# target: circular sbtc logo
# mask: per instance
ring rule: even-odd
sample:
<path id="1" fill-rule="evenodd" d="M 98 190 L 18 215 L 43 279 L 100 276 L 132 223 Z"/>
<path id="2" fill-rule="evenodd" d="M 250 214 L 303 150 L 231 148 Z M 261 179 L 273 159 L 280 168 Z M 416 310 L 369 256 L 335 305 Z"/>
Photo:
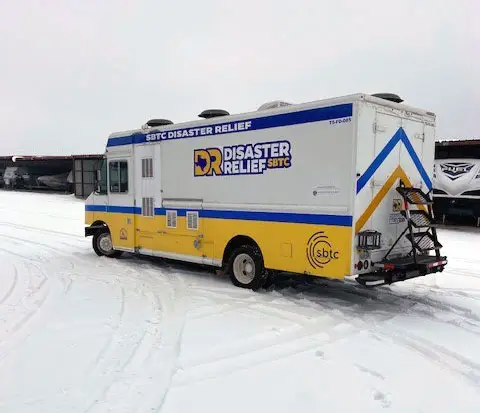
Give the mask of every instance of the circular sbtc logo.
<path id="1" fill-rule="evenodd" d="M 332 246 L 330 241 L 323 231 L 321 231 L 312 235 L 308 241 L 306 251 L 307 258 L 310 264 L 314 268 L 322 268 L 333 260 L 339 259 L 339 252 L 335 250 Z"/>

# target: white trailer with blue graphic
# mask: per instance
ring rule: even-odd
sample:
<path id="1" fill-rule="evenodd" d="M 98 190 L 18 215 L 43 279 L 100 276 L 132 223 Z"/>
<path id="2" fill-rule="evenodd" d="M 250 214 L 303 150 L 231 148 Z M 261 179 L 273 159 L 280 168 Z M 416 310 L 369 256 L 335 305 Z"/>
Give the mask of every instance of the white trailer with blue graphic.
<path id="1" fill-rule="evenodd" d="M 151 121 L 139 129 L 111 134 L 108 140 L 98 188 L 86 201 L 86 236 L 93 236 L 93 247 L 98 255 L 114 257 L 126 252 L 163 257 L 222 268 L 239 287 L 260 288 L 279 271 L 340 279 L 354 274 L 361 284 L 390 283 L 442 270 L 448 261 L 440 253 L 431 210 L 431 173 L 434 159 L 435 115 L 428 111 L 407 106 L 395 95 L 355 95 L 298 104 L 279 104 L 272 108 L 264 106 L 253 112 L 230 115 L 227 111 L 213 110 L 203 112 L 198 120 L 177 124 L 164 120 Z"/>
<path id="2" fill-rule="evenodd" d="M 470 139 L 466 140 L 445 140 L 436 142 L 436 156 L 433 175 L 434 209 L 437 216 L 441 217 L 443 223 L 448 218 L 456 216 L 471 218 L 476 221 L 476 225 L 480 227 L 480 139 Z"/>

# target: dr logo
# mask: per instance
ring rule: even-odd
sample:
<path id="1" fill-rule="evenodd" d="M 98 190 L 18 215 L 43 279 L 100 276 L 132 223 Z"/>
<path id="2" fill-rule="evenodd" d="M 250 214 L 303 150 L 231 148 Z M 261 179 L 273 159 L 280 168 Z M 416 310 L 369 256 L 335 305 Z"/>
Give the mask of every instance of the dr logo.
<path id="1" fill-rule="evenodd" d="M 211 147 L 209 148 L 195 149 L 193 162 L 194 166 L 194 177 L 213 176 L 254 175 L 264 174 L 268 170 L 284 170 L 290 168 L 292 164 L 291 143 L 286 140 L 254 143 L 248 143 L 228 146 L 224 146 L 220 148 Z"/>
<path id="2" fill-rule="evenodd" d="M 208 149 L 198 149 L 194 151 L 194 176 L 203 176 L 222 175 L 221 165 L 222 163 L 222 155 L 221 151 L 217 148 L 210 148 Z"/>

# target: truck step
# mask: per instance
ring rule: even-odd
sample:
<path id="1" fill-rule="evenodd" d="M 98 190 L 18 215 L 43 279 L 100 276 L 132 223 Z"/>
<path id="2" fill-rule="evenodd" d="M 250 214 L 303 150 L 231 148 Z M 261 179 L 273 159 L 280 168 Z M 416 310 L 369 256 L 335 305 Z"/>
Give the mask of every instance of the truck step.
<path id="1" fill-rule="evenodd" d="M 411 210 L 410 213 L 410 220 L 412 224 L 415 228 L 428 228 L 436 226 L 436 224 L 432 219 L 425 211 L 421 210 Z M 406 211 L 402 210 L 401 213 L 407 219 L 407 215 Z"/>
<path id="2" fill-rule="evenodd" d="M 414 205 L 433 205 L 433 200 L 419 188 L 415 188 L 397 187 L 397 190 L 408 203 Z"/>
<path id="3" fill-rule="evenodd" d="M 433 250 L 437 250 L 443 247 L 432 235 L 431 233 L 427 232 L 419 232 L 415 233 L 414 232 L 412 237 L 409 233 L 405 237 L 411 241 L 413 247 L 414 247 L 423 254 L 429 251 Z"/>

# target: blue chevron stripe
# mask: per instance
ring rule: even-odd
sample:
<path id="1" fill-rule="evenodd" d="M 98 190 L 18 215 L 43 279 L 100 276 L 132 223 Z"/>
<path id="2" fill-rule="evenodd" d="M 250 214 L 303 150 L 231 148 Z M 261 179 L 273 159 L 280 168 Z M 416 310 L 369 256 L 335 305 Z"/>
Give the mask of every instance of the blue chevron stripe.
<path id="1" fill-rule="evenodd" d="M 397 144 L 397 143 L 402 142 L 423 179 L 429 190 L 432 188 L 432 183 L 420 160 L 406 134 L 403 128 L 399 128 L 397 131 L 374 160 L 364 173 L 357 181 L 357 194 L 359 193 L 372 177 L 377 170 L 385 160 Z"/>

